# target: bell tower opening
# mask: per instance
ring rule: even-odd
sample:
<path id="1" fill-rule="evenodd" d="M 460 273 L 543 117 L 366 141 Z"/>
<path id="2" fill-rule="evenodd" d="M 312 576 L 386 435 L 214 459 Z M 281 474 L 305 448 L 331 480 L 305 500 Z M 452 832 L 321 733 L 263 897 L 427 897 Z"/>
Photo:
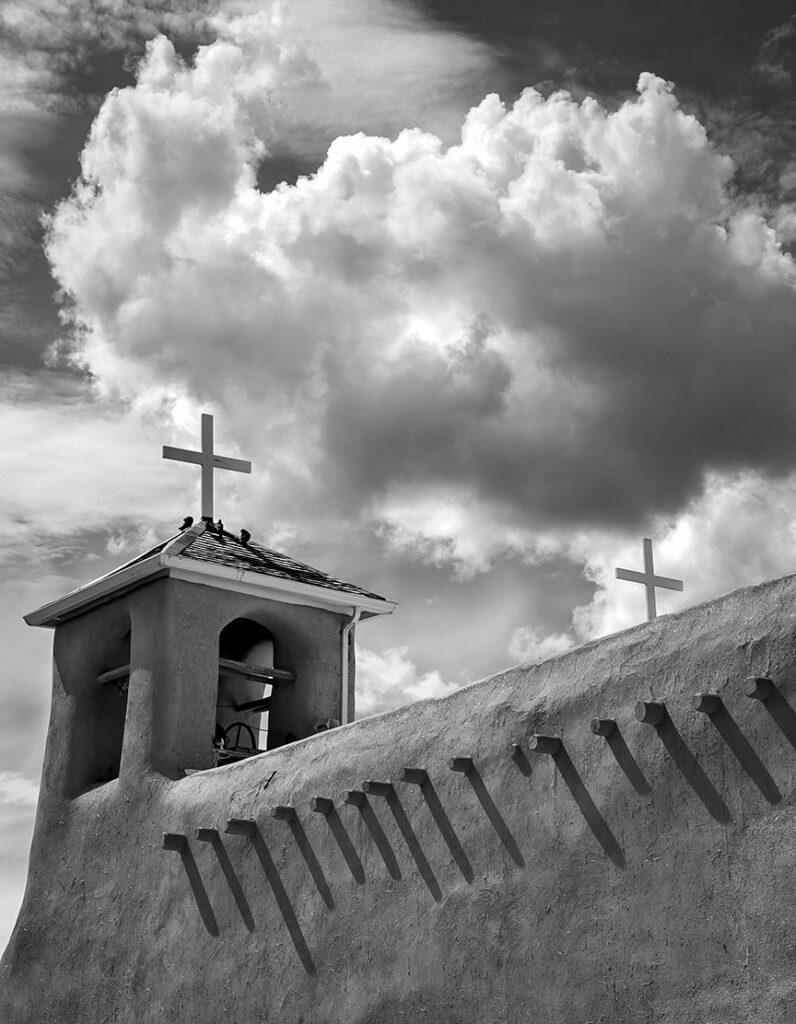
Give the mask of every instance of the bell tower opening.
<path id="1" fill-rule="evenodd" d="M 217 764 L 224 764 L 243 759 L 266 750 L 268 746 L 269 708 L 271 693 L 275 680 L 266 673 L 274 667 L 274 637 L 266 627 L 248 618 L 236 618 L 222 629 L 219 638 L 219 669 L 214 743 Z"/>
<path id="2" fill-rule="evenodd" d="M 96 698 L 96 711 L 99 727 L 96 739 L 93 770 L 94 779 L 88 779 L 89 785 L 92 781 L 102 783 L 119 777 L 127 709 L 129 677 L 131 631 L 129 621 L 113 648 L 107 655 L 107 663 L 116 667 L 98 675 L 99 692 Z"/>
<path id="3" fill-rule="evenodd" d="M 55 664 L 63 689 L 74 703 L 73 733 L 66 779 L 67 790 L 73 796 L 119 777 L 127 711 L 131 637 L 131 622 L 125 608 L 109 606 L 98 613 L 101 620 L 97 629 L 83 617 L 61 626 L 56 636 Z"/>

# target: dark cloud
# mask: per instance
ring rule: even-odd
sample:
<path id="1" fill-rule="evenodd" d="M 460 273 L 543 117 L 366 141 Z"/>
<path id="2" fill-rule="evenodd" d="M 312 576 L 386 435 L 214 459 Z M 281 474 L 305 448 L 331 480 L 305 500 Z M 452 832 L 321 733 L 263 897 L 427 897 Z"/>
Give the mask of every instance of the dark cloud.
<path id="1" fill-rule="evenodd" d="M 562 76 L 575 73 L 590 89 L 611 92 L 627 89 L 627 81 L 644 68 L 677 82 L 684 91 L 694 89 L 711 95 L 735 93 L 761 61 L 779 65 L 783 48 L 789 43 L 792 5 L 788 0 L 767 0 L 754 4 L 736 0 L 722 5 L 720 16 L 712 5 L 680 0 L 658 5 L 641 5 L 631 0 L 620 0 L 609 5 L 577 0 L 561 3 L 550 0 L 533 0 L 522 4 L 501 0 L 486 5 L 467 0 L 423 0 L 423 8 L 432 16 L 501 48 L 508 63 L 515 69 L 520 87 L 548 77 L 560 86 L 568 84 Z"/>
<path id="2" fill-rule="evenodd" d="M 712 6 L 681 0 L 661 5 L 641 5 L 631 0 L 606 5 L 575 1 L 564 3 L 536 0 L 521 5 L 505 0 L 487 5 L 449 0 L 424 0 L 424 8 L 433 16 L 484 39 L 501 52 L 509 94 L 516 94 L 526 85 L 536 85 L 547 93 L 565 87 L 577 98 L 596 94 L 611 108 L 628 98 L 639 71 L 647 70 L 676 83 L 681 105 L 697 115 L 720 150 L 731 155 L 737 166 L 733 185 L 741 194 L 756 196 L 768 207 L 789 197 L 782 193 L 793 189 L 792 163 L 796 137 L 796 34 L 792 3 L 780 0 L 751 4 L 738 0 L 722 5 L 720 17 Z"/>

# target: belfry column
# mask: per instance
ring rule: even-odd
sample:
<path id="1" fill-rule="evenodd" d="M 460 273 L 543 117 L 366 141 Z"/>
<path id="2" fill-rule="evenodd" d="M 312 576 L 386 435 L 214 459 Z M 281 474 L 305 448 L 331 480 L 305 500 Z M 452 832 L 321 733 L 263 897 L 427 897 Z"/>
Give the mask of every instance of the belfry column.
<path id="1" fill-rule="evenodd" d="M 212 744 L 218 671 L 218 632 L 215 610 L 201 591 L 208 589 L 169 579 L 159 579 L 140 589 L 131 598 L 132 641 L 127 720 L 121 766 L 121 778 L 135 785 L 142 774 L 153 771 L 171 778 L 181 778 L 185 768 L 212 768 Z"/>

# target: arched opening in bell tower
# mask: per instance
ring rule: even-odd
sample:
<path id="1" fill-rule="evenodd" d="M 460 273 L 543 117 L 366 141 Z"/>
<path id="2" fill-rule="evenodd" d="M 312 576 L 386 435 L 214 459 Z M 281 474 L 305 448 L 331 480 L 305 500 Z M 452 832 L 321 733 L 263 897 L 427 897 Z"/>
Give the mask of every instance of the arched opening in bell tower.
<path id="1" fill-rule="evenodd" d="M 267 749 L 270 695 L 275 682 L 272 674 L 274 663 L 274 636 L 264 625 L 247 618 L 236 618 L 222 629 L 219 638 L 219 669 L 214 743 L 217 764 L 224 764 L 243 759 Z"/>

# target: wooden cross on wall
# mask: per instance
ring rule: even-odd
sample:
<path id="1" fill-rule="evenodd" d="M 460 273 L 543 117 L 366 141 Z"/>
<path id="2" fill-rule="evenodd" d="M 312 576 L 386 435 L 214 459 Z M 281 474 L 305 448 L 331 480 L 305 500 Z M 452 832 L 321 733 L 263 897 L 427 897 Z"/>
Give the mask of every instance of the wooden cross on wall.
<path id="1" fill-rule="evenodd" d="M 213 416 L 209 414 L 201 414 L 201 451 L 197 452 L 163 445 L 162 458 L 201 465 L 201 518 L 213 521 L 213 473 L 216 468 L 251 474 L 251 462 L 217 455 L 213 451 Z"/>
<path id="2" fill-rule="evenodd" d="M 683 581 L 655 575 L 653 563 L 652 543 L 651 539 L 645 538 L 643 542 L 644 564 L 644 572 L 641 573 L 616 567 L 615 573 L 617 579 L 640 583 L 646 587 L 647 608 L 647 619 L 651 620 L 657 617 L 655 588 L 664 588 L 679 591 L 684 589 Z"/>

